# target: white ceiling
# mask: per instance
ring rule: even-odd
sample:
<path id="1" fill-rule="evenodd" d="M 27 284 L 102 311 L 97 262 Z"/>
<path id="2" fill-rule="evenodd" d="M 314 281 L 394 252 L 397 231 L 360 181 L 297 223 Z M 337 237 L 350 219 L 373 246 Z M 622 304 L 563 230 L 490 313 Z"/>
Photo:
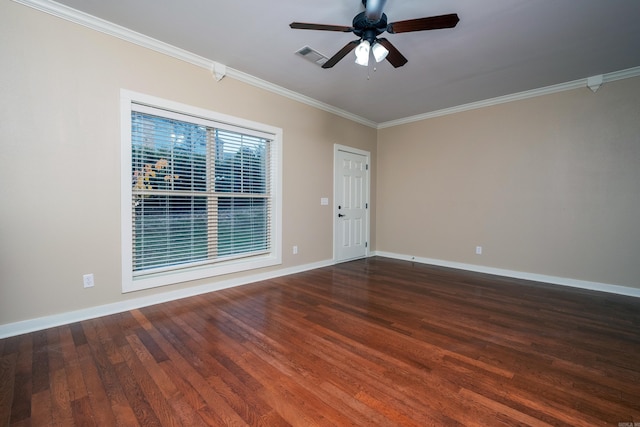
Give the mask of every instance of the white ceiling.
<path id="1" fill-rule="evenodd" d="M 457 28 L 385 35 L 410 61 L 396 70 L 387 61 L 368 68 L 356 65 L 352 53 L 331 69 L 323 69 L 293 53 L 307 45 L 329 57 L 356 37 L 350 33 L 290 29 L 289 24 L 294 21 L 350 26 L 354 16 L 364 9 L 360 0 L 172 0 L 58 0 L 63 4 L 143 34 L 376 123 L 382 123 L 484 100 L 640 66 L 640 0 L 388 0 L 385 9 L 389 22 L 452 13 L 461 16 Z"/>

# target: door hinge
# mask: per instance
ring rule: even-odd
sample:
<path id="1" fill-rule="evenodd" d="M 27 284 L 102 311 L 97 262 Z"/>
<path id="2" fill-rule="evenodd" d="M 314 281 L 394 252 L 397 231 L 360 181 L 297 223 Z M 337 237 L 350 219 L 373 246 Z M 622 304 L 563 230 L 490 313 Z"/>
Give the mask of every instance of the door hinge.
<path id="1" fill-rule="evenodd" d="M 368 172 L 369 168 L 369 166 L 367 163 L 366 165 L 366 169 Z"/>
<path id="2" fill-rule="evenodd" d="M 365 203 L 365 209 L 368 209 L 368 203 Z"/>
<path id="3" fill-rule="evenodd" d="M 365 248 L 368 248 L 368 242 L 365 242 Z"/>

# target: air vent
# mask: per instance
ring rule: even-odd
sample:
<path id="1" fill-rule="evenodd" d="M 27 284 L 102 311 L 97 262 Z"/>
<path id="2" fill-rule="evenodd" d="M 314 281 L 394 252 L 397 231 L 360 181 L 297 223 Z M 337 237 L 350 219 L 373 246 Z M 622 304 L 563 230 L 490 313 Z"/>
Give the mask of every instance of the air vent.
<path id="1" fill-rule="evenodd" d="M 296 50 L 296 54 L 311 62 L 317 64 L 315 65 L 321 66 L 327 62 L 328 58 L 320 53 L 313 49 L 308 46 L 305 46 L 297 51 Z"/>

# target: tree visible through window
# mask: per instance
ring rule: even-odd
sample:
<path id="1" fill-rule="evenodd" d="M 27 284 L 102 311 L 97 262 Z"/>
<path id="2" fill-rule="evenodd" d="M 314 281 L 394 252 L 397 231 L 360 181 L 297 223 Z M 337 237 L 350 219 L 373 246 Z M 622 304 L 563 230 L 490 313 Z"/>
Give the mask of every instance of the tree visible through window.
<path id="1" fill-rule="evenodd" d="M 263 254 L 271 250 L 271 201 L 270 146 L 271 140 L 242 133 L 136 111 L 131 111 L 132 260 L 134 276 Z"/>

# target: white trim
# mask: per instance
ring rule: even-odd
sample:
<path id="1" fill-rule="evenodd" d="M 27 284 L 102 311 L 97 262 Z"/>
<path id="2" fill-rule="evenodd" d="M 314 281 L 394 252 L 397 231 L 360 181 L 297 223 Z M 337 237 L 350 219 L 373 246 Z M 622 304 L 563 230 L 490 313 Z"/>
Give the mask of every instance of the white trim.
<path id="1" fill-rule="evenodd" d="M 408 261 L 437 266 L 489 274 L 550 284 L 603 292 L 633 297 L 640 298 L 640 288 L 636 288 L 624 286 L 559 277 L 532 273 L 509 270 L 470 264 L 428 258 L 424 258 L 400 254 L 381 251 L 377 251 L 371 256 L 378 256 Z"/>
<path id="2" fill-rule="evenodd" d="M 86 27 L 121 39 L 206 69 L 215 76 L 215 70 L 224 67 L 228 76 L 242 82 L 271 92 L 353 121 L 372 128 L 381 129 L 475 109 L 496 105 L 583 87 L 588 87 L 587 78 L 504 96 L 476 102 L 386 122 L 378 123 L 266 81 L 237 70 L 225 66 L 214 61 L 168 44 L 129 29 L 50 0 L 12 0 L 18 3 Z M 603 75 L 603 83 L 640 76 L 640 67 L 608 73 Z"/>
<path id="3" fill-rule="evenodd" d="M 422 114 L 391 121 L 379 123 L 376 129 L 382 129 L 420 121 L 433 118 L 457 113 L 501 104 L 550 94 L 579 88 L 588 87 L 588 78 L 573 81 L 508 95 L 480 101 Z M 637 67 L 629 69 L 610 73 L 603 75 L 603 83 L 640 76 L 640 67 Z"/>
<path id="4" fill-rule="evenodd" d="M 94 16 L 77 10 L 65 5 L 49 0 L 13 0 L 13 1 L 57 17 L 118 38 L 132 43 L 181 60 L 206 69 L 213 70 L 213 62 L 205 58 L 152 38 L 145 35 Z"/>
<path id="5" fill-rule="evenodd" d="M 262 281 L 334 265 L 332 259 L 319 262 L 247 276 L 240 278 L 218 281 L 200 286 L 166 292 L 150 296 L 137 298 L 115 303 L 107 304 L 80 310 L 57 314 L 8 324 L 0 325 L 0 339 L 73 323 L 85 320 L 114 314 L 171 301 Z"/>
<path id="6" fill-rule="evenodd" d="M 377 123 L 354 114 L 306 96 L 258 78 L 234 69 L 227 68 L 227 75 L 242 82 L 274 93 L 336 115 L 366 126 L 373 128 L 377 128 Z"/>
<path id="7" fill-rule="evenodd" d="M 609 73 L 603 75 L 603 83 L 611 82 L 640 76 L 640 66 L 636 67 Z"/>
<path id="8" fill-rule="evenodd" d="M 130 292 L 239 272 L 275 266 L 282 264 L 282 210 L 283 130 L 279 128 L 156 97 L 127 90 L 121 89 L 121 224 L 122 253 L 121 257 L 122 273 L 122 293 Z M 230 126 L 239 127 L 239 131 L 257 132 L 272 141 L 273 147 L 271 166 L 273 192 L 272 213 L 271 250 L 266 255 L 218 263 L 160 274 L 136 278 L 131 270 L 132 262 L 132 249 L 131 181 L 131 111 L 145 110 L 145 106 L 164 110 L 169 117 L 173 113 L 185 114 L 191 117 L 217 123 L 225 127 Z"/>
<path id="9" fill-rule="evenodd" d="M 367 182 L 366 185 L 366 202 L 368 206 L 365 217 L 366 223 L 366 234 L 365 238 L 367 243 L 365 250 L 365 258 L 370 256 L 370 231 L 371 227 L 370 218 L 370 212 L 372 208 L 371 203 L 371 171 L 372 167 L 371 162 L 371 152 L 339 144 L 334 144 L 333 171 L 334 188 L 333 191 L 333 207 L 332 214 L 334 219 L 332 223 L 333 225 L 333 258 L 336 263 L 337 261 L 337 246 L 338 238 L 337 234 L 338 229 L 336 225 L 337 223 L 337 206 L 336 195 L 338 192 L 337 167 L 336 163 L 339 151 L 361 155 L 365 157 L 367 166 L 366 175 Z M 345 261 L 349 261 L 347 260 L 341 260 L 340 262 Z"/>
<path id="10" fill-rule="evenodd" d="M 245 83 L 339 116 L 375 129 L 377 123 L 346 111 L 258 78 L 182 49 L 113 23 L 50 0 L 13 0 L 13 1 L 57 17 L 118 38 L 192 64 L 210 71 L 216 77 L 216 69 L 225 71 L 224 75 Z M 215 77 L 219 82 L 222 78 Z"/>
<path id="11" fill-rule="evenodd" d="M 32 319 L 0 325 L 0 339 L 1 339 L 104 316 L 120 313 L 153 305 L 226 289 L 335 265 L 334 260 L 325 260 L 319 262 L 266 272 L 240 278 L 218 281 L 196 287 L 186 288 L 99 306 Z M 369 257 L 378 256 L 464 270 L 547 283 L 640 298 L 640 289 L 614 285 L 528 273 L 433 259 L 416 257 L 380 251 L 371 251 Z"/>

